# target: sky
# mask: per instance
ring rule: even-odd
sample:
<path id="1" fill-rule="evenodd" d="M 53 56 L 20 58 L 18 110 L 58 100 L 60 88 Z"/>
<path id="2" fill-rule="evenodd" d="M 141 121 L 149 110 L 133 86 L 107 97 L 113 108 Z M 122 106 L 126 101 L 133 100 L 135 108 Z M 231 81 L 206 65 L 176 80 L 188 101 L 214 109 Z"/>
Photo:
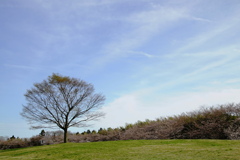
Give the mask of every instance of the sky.
<path id="1" fill-rule="evenodd" d="M 30 137 L 39 134 L 41 130 L 30 130 L 30 125 L 19 115 L 26 101 L 24 95 L 35 83 L 41 82 L 53 73 L 58 73 L 62 75 L 81 79 L 94 85 L 96 93 L 101 93 L 106 96 L 106 101 L 101 110 L 107 114 L 100 121 L 88 123 L 93 125 L 86 128 L 69 128 L 73 132 L 103 128 L 125 126 L 126 123 L 133 123 L 147 119 L 153 120 L 157 118 L 176 115 L 198 109 L 202 106 L 209 106 L 230 103 L 240 103 L 240 97 L 240 0 L 167 0 L 73 0 L 69 1 L 57 0 L 0 0 L 0 74 L 1 78 L 0 85 L 0 136 Z"/>

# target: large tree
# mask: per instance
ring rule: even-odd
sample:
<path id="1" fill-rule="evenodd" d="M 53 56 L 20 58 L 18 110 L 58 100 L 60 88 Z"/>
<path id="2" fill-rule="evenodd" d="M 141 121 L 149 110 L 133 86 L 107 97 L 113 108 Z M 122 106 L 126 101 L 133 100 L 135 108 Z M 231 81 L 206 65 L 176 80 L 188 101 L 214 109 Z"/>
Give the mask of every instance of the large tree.
<path id="1" fill-rule="evenodd" d="M 64 143 L 68 142 L 67 141 L 67 133 L 69 127 L 76 127 L 85 126 L 87 121 L 96 120 L 104 115 L 104 113 L 97 111 L 103 104 L 106 98 L 101 94 L 94 93 L 94 89 L 93 85 L 79 79 L 73 78 L 66 76 L 62 76 L 58 74 L 53 74 L 47 79 L 40 83 L 35 83 L 33 88 L 32 88 L 26 92 L 25 96 L 27 103 L 26 105 L 23 105 L 23 109 L 21 115 L 32 124 L 32 129 L 45 128 L 49 128 L 58 127 L 64 131 Z"/>

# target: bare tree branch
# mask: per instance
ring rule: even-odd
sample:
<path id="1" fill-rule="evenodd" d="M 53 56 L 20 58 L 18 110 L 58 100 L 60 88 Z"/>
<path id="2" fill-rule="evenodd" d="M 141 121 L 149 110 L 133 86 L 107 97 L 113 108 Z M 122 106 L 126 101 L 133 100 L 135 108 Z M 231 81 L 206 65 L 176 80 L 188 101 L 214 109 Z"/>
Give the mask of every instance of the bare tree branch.
<path id="1" fill-rule="evenodd" d="M 25 95 L 26 99 L 28 103 L 24 106 L 21 115 L 26 119 L 32 124 L 37 124 L 31 128 L 47 128 L 58 127 L 64 130 L 64 142 L 67 142 L 67 131 L 69 127 L 75 127 L 82 126 L 86 125 L 86 122 L 98 119 L 104 115 L 104 114 L 96 111 L 104 104 L 105 98 L 102 94 L 95 94 L 93 85 L 85 82 L 85 81 L 56 74 L 52 74 L 52 76 L 49 76 L 48 80 L 45 80 L 41 83 L 35 83 L 33 88 L 27 91 Z"/>

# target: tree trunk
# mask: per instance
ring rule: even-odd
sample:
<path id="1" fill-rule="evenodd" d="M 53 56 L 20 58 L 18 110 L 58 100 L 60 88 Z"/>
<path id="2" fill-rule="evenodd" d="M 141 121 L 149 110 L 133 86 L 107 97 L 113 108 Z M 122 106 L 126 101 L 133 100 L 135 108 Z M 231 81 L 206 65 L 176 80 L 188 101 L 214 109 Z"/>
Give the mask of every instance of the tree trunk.
<path id="1" fill-rule="evenodd" d="M 64 143 L 67 143 L 68 142 L 67 129 L 64 129 Z"/>

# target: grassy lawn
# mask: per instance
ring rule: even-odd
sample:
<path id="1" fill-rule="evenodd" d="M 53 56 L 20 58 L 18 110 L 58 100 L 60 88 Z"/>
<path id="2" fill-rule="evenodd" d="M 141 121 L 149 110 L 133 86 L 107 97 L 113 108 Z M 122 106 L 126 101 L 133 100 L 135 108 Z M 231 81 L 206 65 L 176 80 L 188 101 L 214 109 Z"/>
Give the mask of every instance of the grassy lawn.
<path id="1" fill-rule="evenodd" d="M 127 141 L 113 141 L 103 142 L 81 143 L 74 143 L 51 145 L 18 149 L 8 150 L 0 150 L 0 159 L 6 159 L 4 160 L 13 159 L 15 160 L 20 159 L 47 159 L 51 160 L 58 159 L 62 159 L 69 160 L 67 159 L 96 160 L 165 160 L 163 159 L 169 160 L 173 159 L 178 160 L 240 160 L 240 141 L 226 140 L 131 140 Z"/>

